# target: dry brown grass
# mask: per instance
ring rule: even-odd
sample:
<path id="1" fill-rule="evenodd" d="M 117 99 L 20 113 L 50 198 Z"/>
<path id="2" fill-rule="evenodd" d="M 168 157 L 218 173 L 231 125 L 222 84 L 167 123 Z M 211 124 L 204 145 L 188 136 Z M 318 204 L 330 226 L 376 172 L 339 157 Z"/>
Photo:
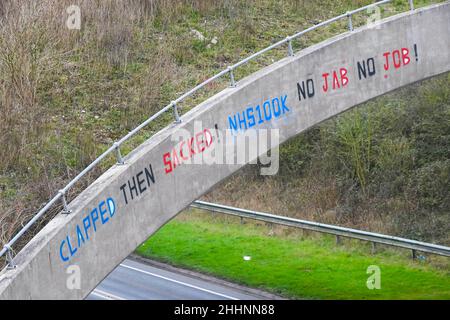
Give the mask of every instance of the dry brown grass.
<path id="1" fill-rule="evenodd" d="M 219 14 L 219 18 L 232 19 L 241 15 L 242 2 L 235 0 L 205 1 L 201 0 L 41 0 L 1 0 L 0 5 L 0 147 L 0 247 L 18 231 L 56 192 L 99 154 L 101 145 L 108 144 L 134 127 L 173 98 L 166 93 L 176 93 L 173 88 L 192 86 L 192 83 L 182 83 L 189 69 L 180 66 L 177 56 L 182 60 L 195 57 L 190 40 L 183 35 L 172 35 L 166 30 L 174 23 L 183 23 L 184 17 L 194 11 L 201 15 L 208 14 Z M 81 10 L 82 26 L 81 31 L 70 30 L 66 27 L 67 7 L 74 4 L 79 5 Z M 110 80 L 121 71 L 125 73 L 136 62 L 145 63 L 146 67 L 129 78 Z M 101 173 L 100 168 L 88 176 L 69 195 L 70 199 Z M 58 210 L 57 206 L 54 212 L 49 212 L 40 223 L 44 224 Z M 25 236 L 15 249 L 19 249 L 28 240 Z M 28 238 L 40 227 L 37 223 L 35 230 L 29 233 Z M 244 4 L 248 9 L 253 5 L 250 1 Z M 158 24 L 158 31 L 153 27 L 152 23 Z M 100 120 L 92 120 L 94 113 Z M 114 128 L 106 121 L 114 121 Z M 166 84 L 171 84 L 171 89 L 166 90 Z M 79 101 L 80 95 L 85 100 Z"/>
<path id="2" fill-rule="evenodd" d="M 390 212 L 379 208 L 376 200 L 368 201 L 365 205 L 352 208 L 352 215 L 344 211 L 342 207 L 346 200 L 340 198 L 338 183 L 334 178 L 312 172 L 302 177 L 293 177 L 267 176 L 262 178 L 254 169 L 247 167 L 230 178 L 208 194 L 204 196 L 205 201 L 210 201 L 242 208 L 249 209 L 324 223 L 345 226 L 370 231 L 394 235 L 398 233 L 398 224 L 392 222 L 393 217 Z M 280 232 L 285 228 L 274 228 Z"/>
<path id="3" fill-rule="evenodd" d="M 54 82 L 67 72 L 76 85 L 79 80 L 80 64 L 102 68 L 124 67 L 128 63 L 133 47 L 140 47 L 133 41 L 133 33 L 157 16 L 165 23 L 178 19 L 180 10 L 186 10 L 186 3 L 200 10 L 212 10 L 223 2 L 145 0 L 119 1 L 25 0 L 17 1 L 5 0 L 0 2 L 0 157 L 0 239 L 0 247 L 16 233 L 57 190 L 98 155 L 97 141 L 93 140 L 96 135 L 92 132 L 70 133 L 77 148 L 69 158 L 63 141 L 74 124 L 69 124 L 71 115 L 65 112 L 66 116 L 54 123 L 55 112 L 47 107 L 49 99 L 60 94 L 63 87 L 52 88 Z M 179 75 L 173 59 L 163 51 L 161 46 L 150 55 L 149 67 L 130 89 L 138 98 L 138 102 L 122 108 L 120 127 L 128 131 L 153 111 L 149 107 L 161 105 L 162 87 L 164 83 L 172 81 Z M 67 17 L 66 8 L 73 4 L 81 5 L 83 32 L 74 32 L 65 27 Z M 99 174 L 100 170 L 91 174 L 70 196 L 74 194 Z M 41 222 L 45 223 L 55 213 L 49 212 Z M 16 248 L 26 241 L 26 236 Z M 71 159 L 76 159 L 76 167 Z M 41 226 L 37 223 L 35 231 Z"/>
<path id="4" fill-rule="evenodd" d="M 260 1 L 218 0 L 213 1 L 199 0 L 0 0 L 0 160 L 0 246 L 8 239 L 60 188 L 98 155 L 101 148 L 134 127 L 179 94 L 212 74 L 212 72 L 285 35 L 287 27 L 291 31 L 317 22 L 353 7 L 366 4 L 365 0 L 348 1 L 264 0 L 264 9 Z M 219 202 L 331 223 L 351 224 L 377 230 L 381 228 L 375 221 L 376 216 L 369 207 L 365 221 L 341 213 L 335 208 L 339 197 L 335 180 L 314 177 L 289 181 L 273 179 L 258 179 L 250 185 L 247 178 L 238 175 L 207 197 Z M 209 62 L 198 63 L 199 55 L 194 49 L 186 18 L 202 16 L 202 32 L 218 35 L 226 33 L 234 21 L 233 37 L 228 38 L 229 43 L 219 42 L 221 49 L 206 58 Z M 82 15 L 82 32 L 68 30 L 65 26 L 67 17 L 66 8 L 73 4 L 79 4 Z M 101 173 L 100 168 L 83 181 L 68 197 L 73 196 Z M 279 34 L 264 31 L 275 29 L 281 25 L 283 29 Z M 215 82 L 209 89 L 216 92 L 222 87 Z M 198 102 L 195 98 L 186 102 L 189 108 Z M 183 30 L 172 30 L 170 27 L 183 25 Z M 291 12 L 291 21 L 282 20 Z M 129 72 L 131 68 L 142 69 L 137 72 Z M 265 29 L 256 34 L 258 26 Z"/>

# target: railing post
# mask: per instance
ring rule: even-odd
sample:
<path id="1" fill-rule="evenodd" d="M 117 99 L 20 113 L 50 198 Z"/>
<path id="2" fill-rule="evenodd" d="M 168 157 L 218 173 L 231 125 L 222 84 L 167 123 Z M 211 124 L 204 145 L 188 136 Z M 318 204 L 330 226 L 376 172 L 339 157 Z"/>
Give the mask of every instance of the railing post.
<path id="1" fill-rule="evenodd" d="M 351 31 L 353 31 L 352 16 L 349 11 L 348 13 L 347 11 L 348 23 L 348 29 Z"/>
<path id="2" fill-rule="evenodd" d="M 270 225 L 270 229 L 269 234 L 271 237 L 274 233 L 274 223 L 271 222 Z"/>
<path id="3" fill-rule="evenodd" d="M 228 66 L 228 69 L 227 67 L 230 77 L 230 87 L 236 87 L 236 84 L 233 72 L 233 68 L 232 66 Z"/>
<path id="4" fill-rule="evenodd" d="M 120 146 L 118 142 L 115 142 L 114 145 L 116 152 L 117 164 L 122 165 L 125 163 L 120 150 Z"/>
<path id="5" fill-rule="evenodd" d="M 414 5 L 413 0 L 409 0 L 409 2 L 410 10 L 413 11 L 414 9 Z"/>
<path id="6" fill-rule="evenodd" d="M 65 196 L 65 192 L 63 190 L 59 190 L 59 192 L 57 193 L 61 194 L 62 203 L 63 205 L 63 209 L 62 214 L 70 214 L 71 212 L 72 211 L 68 209 L 68 206 L 67 201 Z"/>
<path id="7" fill-rule="evenodd" d="M 175 120 L 174 122 L 178 124 L 179 123 L 181 123 L 181 120 L 179 116 L 178 109 L 177 105 L 175 101 L 173 101 L 171 102 L 173 109 L 173 113 Z"/>
<path id="8" fill-rule="evenodd" d="M 286 40 L 288 44 L 288 55 L 290 56 L 294 56 L 294 54 L 292 46 L 292 39 L 289 35 L 286 39 Z"/>
<path id="9" fill-rule="evenodd" d="M 6 250 L 6 256 L 7 268 L 8 270 L 17 268 L 13 261 L 13 259 L 12 248 L 8 245 L 7 244 L 3 246 Z"/>

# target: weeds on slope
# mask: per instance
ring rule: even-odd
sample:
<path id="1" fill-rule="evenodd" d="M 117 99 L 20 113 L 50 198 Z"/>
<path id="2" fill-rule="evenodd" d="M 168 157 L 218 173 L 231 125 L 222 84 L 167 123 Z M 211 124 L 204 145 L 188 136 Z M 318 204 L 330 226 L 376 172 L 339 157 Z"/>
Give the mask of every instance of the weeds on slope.
<path id="1" fill-rule="evenodd" d="M 239 1 L 235 0 L 206 1 L 198 0 L 140 0 L 118 1 L 83 0 L 75 1 L 80 7 L 82 15 L 82 30 L 66 29 L 67 7 L 75 3 L 70 0 L 19 1 L 5 0 L 0 2 L 0 147 L 0 218 L 1 223 L 0 246 L 16 232 L 59 189 L 117 139 L 186 90 L 232 63 L 290 34 L 353 8 L 367 4 L 371 1 L 329 0 L 320 1 L 292 0 Z M 307 36 L 293 46 L 298 49 L 346 30 L 344 22 Z M 125 153 L 143 141 L 171 120 L 168 113 L 123 148 Z M 283 48 L 239 70 L 236 76 L 240 78 L 286 54 Z M 183 104 L 184 112 L 194 106 L 206 96 L 219 91 L 228 85 L 225 81 L 210 85 L 205 92 L 197 95 Z M 90 174 L 68 197 L 71 198 L 115 161 L 111 158 Z M 385 10 L 387 15 L 406 9 L 406 4 L 396 4 Z M 192 35 L 193 28 L 202 33 L 205 39 L 200 40 Z M 355 17 L 355 26 L 363 24 L 365 17 Z M 219 40 L 215 45 L 211 41 L 215 36 Z M 53 215 L 49 214 L 42 223 Z"/>

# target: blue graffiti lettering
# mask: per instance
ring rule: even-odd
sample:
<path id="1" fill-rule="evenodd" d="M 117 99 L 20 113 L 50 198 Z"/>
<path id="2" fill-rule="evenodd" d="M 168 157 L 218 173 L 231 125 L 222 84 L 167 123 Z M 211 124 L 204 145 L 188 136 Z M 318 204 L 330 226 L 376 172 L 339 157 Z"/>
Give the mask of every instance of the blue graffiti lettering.
<path id="1" fill-rule="evenodd" d="M 101 201 L 97 207 L 96 207 L 88 213 L 81 219 L 80 224 L 77 224 L 74 231 L 76 236 L 72 238 L 77 240 L 71 242 L 72 237 L 68 233 L 65 238 L 61 241 L 59 249 L 59 255 L 62 261 L 66 262 L 70 260 L 85 243 L 95 234 L 100 226 L 106 224 L 114 215 L 116 211 L 116 204 L 113 198 L 109 197 L 105 201 Z M 95 224 L 99 219 L 103 223 L 100 225 Z"/>
<path id="2" fill-rule="evenodd" d="M 244 131 L 257 125 L 276 119 L 289 112 L 290 110 L 286 103 L 287 101 L 287 95 L 281 95 L 280 97 L 276 97 L 271 99 L 268 99 L 261 104 L 254 106 L 248 106 L 244 111 L 238 112 L 236 114 L 228 116 L 228 125 L 229 129 L 236 132 L 240 130 Z"/>
<path id="3" fill-rule="evenodd" d="M 63 247 L 66 242 L 66 240 L 62 240 L 61 244 L 60 245 L 60 256 L 62 260 L 63 261 L 65 262 L 69 260 L 69 258 L 68 257 L 63 255 Z"/>

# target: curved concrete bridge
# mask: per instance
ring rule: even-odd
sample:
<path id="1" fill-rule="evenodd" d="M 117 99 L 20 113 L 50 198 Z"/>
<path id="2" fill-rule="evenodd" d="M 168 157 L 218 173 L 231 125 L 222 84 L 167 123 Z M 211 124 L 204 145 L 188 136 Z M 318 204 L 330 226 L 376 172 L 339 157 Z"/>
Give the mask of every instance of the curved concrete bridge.
<path id="1" fill-rule="evenodd" d="M 220 146 L 219 130 L 229 129 L 237 135 L 254 130 L 267 129 L 279 129 L 279 144 L 321 122 L 368 100 L 409 84 L 450 71 L 450 3 L 440 4 L 390 17 L 374 25 L 340 35 L 284 59 L 240 81 L 236 88 L 228 88 L 197 106 L 182 117 L 182 122 L 171 125 L 141 145 L 125 158 L 125 164 L 112 167 L 69 204 L 72 214 L 56 216 L 14 257 L 17 268 L 3 271 L 0 277 L 0 299 L 82 299 L 143 241 L 194 201 L 239 169 L 244 164 L 187 164 L 187 160 L 199 160 L 205 151 Z M 80 272 L 80 287 L 70 284 L 72 272 Z M 172 136 L 185 135 L 187 131 L 191 135 L 180 142 L 173 141 Z M 201 130 L 193 124 L 201 120 Z"/>

